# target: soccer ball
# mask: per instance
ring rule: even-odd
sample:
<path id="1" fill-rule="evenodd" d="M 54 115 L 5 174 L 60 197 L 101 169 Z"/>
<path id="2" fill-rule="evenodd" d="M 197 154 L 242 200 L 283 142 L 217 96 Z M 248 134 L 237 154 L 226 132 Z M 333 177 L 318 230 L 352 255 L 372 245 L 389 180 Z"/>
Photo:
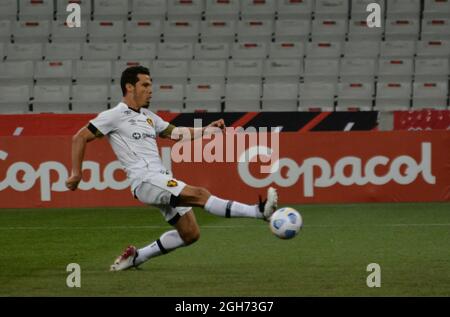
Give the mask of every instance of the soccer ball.
<path id="1" fill-rule="evenodd" d="M 282 239 L 290 239 L 296 236 L 299 232 L 303 224 L 303 219 L 299 212 L 294 209 L 289 207 L 285 207 L 277 210 L 274 212 L 270 219 L 270 228 L 274 235 Z"/>

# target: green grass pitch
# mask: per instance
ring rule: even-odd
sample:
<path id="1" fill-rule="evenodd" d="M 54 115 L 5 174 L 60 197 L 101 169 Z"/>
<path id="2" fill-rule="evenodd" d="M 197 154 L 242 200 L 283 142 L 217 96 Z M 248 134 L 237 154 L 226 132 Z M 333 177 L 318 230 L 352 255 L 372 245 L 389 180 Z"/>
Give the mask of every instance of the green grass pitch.
<path id="1" fill-rule="evenodd" d="M 295 207 L 303 214 L 304 226 L 298 237 L 288 241 L 279 240 L 270 233 L 267 222 L 248 219 L 226 219 L 213 216 L 199 209 L 195 211 L 201 230 L 201 238 L 196 244 L 150 260 L 138 270 L 110 273 L 109 266 L 129 243 L 142 248 L 170 228 L 157 210 L 148 208 L 43 209 L 23 210 L 0 210 L 0 296 L 450 296 L 450 203 L 415 204 L 304 205 Z M 78 263 L 81 267 L 81 288 L 66 287 L 66 268 L 69 263 Z M 370 288 L 366 286 L 367 267 L 371 262 L 381 265 L 381 288 Z"/>

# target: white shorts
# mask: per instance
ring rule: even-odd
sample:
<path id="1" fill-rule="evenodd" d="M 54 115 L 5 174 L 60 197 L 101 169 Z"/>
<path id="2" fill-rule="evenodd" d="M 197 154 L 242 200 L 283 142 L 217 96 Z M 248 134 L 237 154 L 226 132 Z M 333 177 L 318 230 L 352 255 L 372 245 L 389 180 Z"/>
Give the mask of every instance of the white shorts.
<path id="1" fill-rule="evenodd" d="M 171 175 L 160 174 L 156 174 L 145 178 L 145 179 L 134 191 L 135 197 L 140 201 L 145 204 L 159 208 L 166 221 L 172 225 L 176 223 L 178 219 L 192 209 L 191 207 L 174 207 L 170 206 L 170 202 L 171 196 L 179 196 L 179 195 L 186 185 L 185 183 L 172 177 Z"/>

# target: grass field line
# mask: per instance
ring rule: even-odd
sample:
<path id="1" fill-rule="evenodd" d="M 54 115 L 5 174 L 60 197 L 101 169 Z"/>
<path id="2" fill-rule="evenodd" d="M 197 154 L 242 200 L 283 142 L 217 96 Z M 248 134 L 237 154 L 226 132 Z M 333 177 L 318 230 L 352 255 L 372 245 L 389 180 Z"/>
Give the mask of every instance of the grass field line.
<path id="1" fill-rule="evenodd" d="M 157 229 L 168 228 L 168 226 L 160 225 L 146 225 L 144 226 L 92 226 L 74 227 L 68 226 L 64 227 L 58 226 L 59 227 L 45 226 L 28 226 L 12 227 L 0 226 L 0 230 L 71 230 L 109 230 L 122 229 L 126 230 L 135 229 Z M 359 227 L 449 227 L 450 223 L 426 223 L 418 224 L 413 223 L 409 224 L 372 224 L 338 225 L 304 225 L 304 227 L 311 228 L 336 228 Z M 207 225 L 199 226 L 203 229 L 238 229 L 252 227 L 261 227 L 261 225 L 254 224 L 250 225 Z"/>

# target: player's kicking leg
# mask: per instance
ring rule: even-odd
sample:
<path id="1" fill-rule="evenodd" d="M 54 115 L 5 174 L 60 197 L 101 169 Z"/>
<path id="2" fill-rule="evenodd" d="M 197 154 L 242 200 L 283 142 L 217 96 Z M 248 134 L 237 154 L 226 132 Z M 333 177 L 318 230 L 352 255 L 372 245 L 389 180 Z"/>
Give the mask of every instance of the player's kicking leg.
<path id="1" fill-rule="evenodd" d="M 210 194 L 208 190 L 204 188 L 186 185 L 178 197 L 172 196 L 171 204 L 174 206 L 195 206 L 204 208 L 208 212 L 215 215 L 228 218 L 233 217 L 260 218 L 268 221 L 275 210 L 276 210 L 278 201 L 278 195 L 276 189 L 272 187 L 269 188 L 267 192 L 267 197 L 265 201 L 262 201 L 261 196 L 258 204 L 250 205 L 231 200 L 226 200 Z"/>

